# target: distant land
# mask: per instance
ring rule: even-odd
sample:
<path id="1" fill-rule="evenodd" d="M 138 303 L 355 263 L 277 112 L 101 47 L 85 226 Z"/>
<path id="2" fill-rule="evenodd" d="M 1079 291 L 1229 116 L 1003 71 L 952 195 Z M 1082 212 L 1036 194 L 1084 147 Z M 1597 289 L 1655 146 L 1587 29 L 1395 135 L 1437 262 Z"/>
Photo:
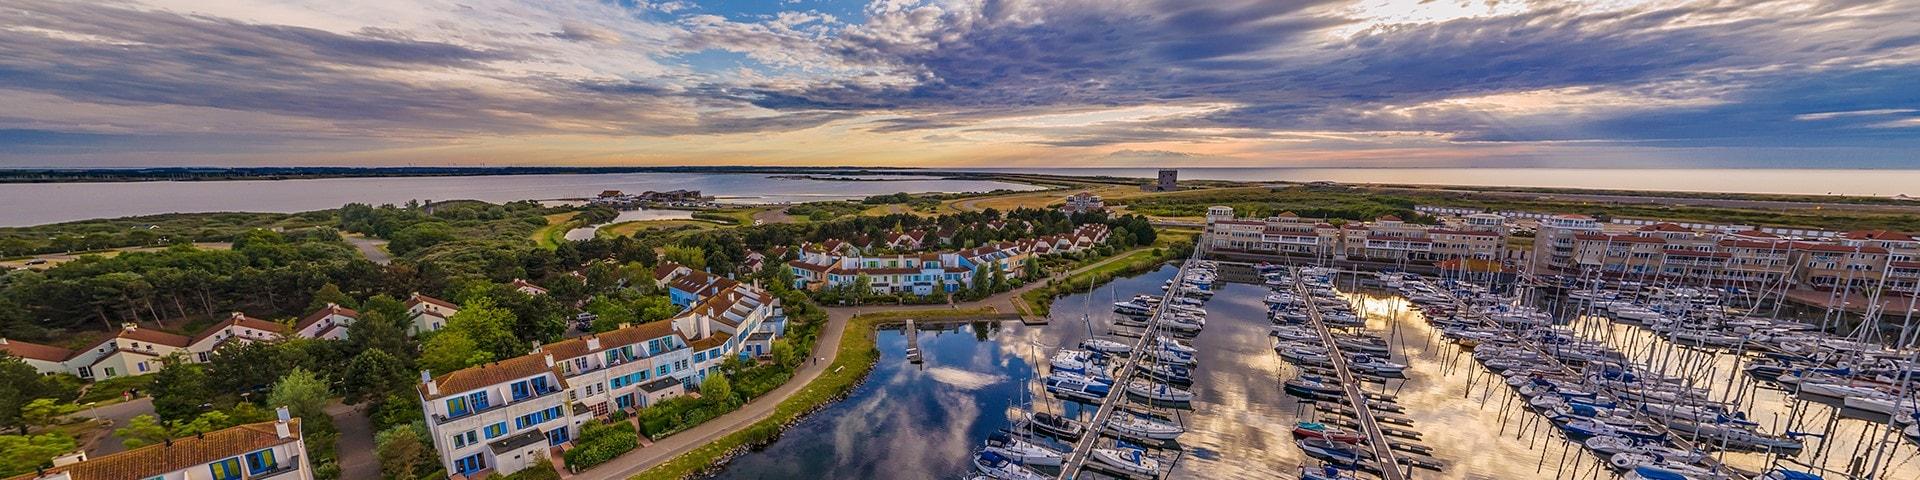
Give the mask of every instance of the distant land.
<path id="1" fill-rule="evenodd" d="M 909 168 L 881 167 L 768 167 L 746 166 L 648 166 L 626 167 L 510 167 L 165 167 L 143 168 L 42 168 L 0 169 L 0 183 L 124 182 L 260 180 L 374 177 L 469 176 L 648 173 L 732 173 L 794 175 L 815 174 L 846 175 L 939 175 L 957 177 L 984 176 L 974 172 L 939 172 Z"/>

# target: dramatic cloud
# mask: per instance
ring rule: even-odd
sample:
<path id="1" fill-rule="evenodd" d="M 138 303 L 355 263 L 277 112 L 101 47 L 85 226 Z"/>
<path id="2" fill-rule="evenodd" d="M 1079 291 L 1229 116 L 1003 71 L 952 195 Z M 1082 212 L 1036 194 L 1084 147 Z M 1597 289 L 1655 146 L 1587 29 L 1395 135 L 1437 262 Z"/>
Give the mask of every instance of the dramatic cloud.
<path id="1" fill-rule="evenodd" d="M 0 165 L 319 162 L 620 163 L 788 163 L 1055 166 L 1064 158 L 1096 163 L 1389 165 L 1573 163 L 1604 165 L 1767 163 L 1789 150 L 1810 166 L 1919 164 L 1920 3 L 1897 0 L 1748 0 L 1557 2 L 1454 0 L 893 0 L 701 5 L 697 2 L 341 2 L 311 3 L 0 0 L 0 133 Z"/>

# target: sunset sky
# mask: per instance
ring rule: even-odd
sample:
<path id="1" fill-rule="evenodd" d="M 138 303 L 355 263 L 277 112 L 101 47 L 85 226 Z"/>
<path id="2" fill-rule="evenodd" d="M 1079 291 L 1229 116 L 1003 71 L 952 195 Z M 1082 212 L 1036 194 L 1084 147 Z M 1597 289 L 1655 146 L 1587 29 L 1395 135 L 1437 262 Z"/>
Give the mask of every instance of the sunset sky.
<path id="1" fill-rule="evenodd" d="M 1605 0 L 1583 1 L 897 0 L 625 1 L 393 0 L 157 0 L 115 1 L 0 0 L 0 167 L 214 165 L 863 165 L 967 167 L 1157 166 L 1920 167 L 1920 1 Z"/>

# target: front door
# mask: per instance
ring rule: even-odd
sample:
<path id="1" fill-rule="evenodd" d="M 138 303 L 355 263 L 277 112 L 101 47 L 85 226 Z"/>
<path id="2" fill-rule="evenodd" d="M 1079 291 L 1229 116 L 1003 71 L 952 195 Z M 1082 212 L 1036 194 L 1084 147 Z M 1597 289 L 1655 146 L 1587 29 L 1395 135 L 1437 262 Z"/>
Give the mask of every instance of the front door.
<path id="1" fill-rule="evenodd" d="M 557 446 L 570 440 L 568 429 L 563 426 L 563 427 L 545 432 L 550 446 Z"/>

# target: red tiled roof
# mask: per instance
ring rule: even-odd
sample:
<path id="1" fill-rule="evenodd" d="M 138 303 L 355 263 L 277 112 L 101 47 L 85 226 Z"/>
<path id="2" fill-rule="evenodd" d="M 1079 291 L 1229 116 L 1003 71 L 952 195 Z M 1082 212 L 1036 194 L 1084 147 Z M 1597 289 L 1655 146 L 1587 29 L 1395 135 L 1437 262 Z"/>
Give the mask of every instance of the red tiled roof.
<path id="1" fill-rule="evenodd" d="M 72 357 L 74 352 L 64 348 L 9 339 L 0 338 L 0 351 L 17 357 L 52 362 L 62 362 Z"/>
<path id="2" fill-rule="evenodd" d="M 299 441 L 300 419 L 289 419 L 288 431 L 293 435 L 280 439 L 274 421 L 242 425 L 198 435 L 173 439 L 167 443 L 151 445 L 118 453 L 91 458 L 87 461 L 46 469 L 45 474 L 65 473 L 70 480 L 121 480 L 150 478 L 281 445 Z M 37 473 L 29 472 L 11 478 L 10 480 L 30 480 L 36 478 Z M 293 458 L 283 458 L 280 462 L 291 462 Z"/>
<path id="3" fill-rule="evenodd" d="M 1404 221 L 1396 215 L 1390 215 L 1392 214 L 1377 218 L 1377 221 Z"/>
<path id="4" fill-rule="evenodd" d="M 1575 240 L 1588 241 L 1608 241 L 1622 243 L 1666 243 L 1665 239 L 1654 237 L 1644 237 L 1633 235 L 1590 234 L 1589 234 L 1574 234 Z"/>
<path id="5" fill-rule="evenodd" d="M 1472 230 L 1459 230 L 1437 229 L 1428 232 L 1432 235 L 1456 235 L 1469 236 L 1496 237 L 1501 236 L 1496 232 Z"/>
<path id="6" fill-rule="evenodd" d="M 417 293 L 413 293 L 407 301 L 405 306 L 409 308 L 422 303 L 433 304 L 452 309 L 457 309 L 460 307 L 454 303 Z"/>
<path id="7" fill-rule="evenodd" d="M 600 349 L 588 349 L 587 337 L 578 337 L 557 342 L 541 347 L 542 351 L 553 355 L 556 361 L 563 361 L 607 350 L 616 349 L 623 346 L 643 343 L 649 340 L 677 335 L 670 320 L 658 320 L 602 333 L 592 336 L 599 339 Z"/>
<path id="8" fill-rule="evenodd" d="M 191 344 L 195 340 L 189 337 L 155 330 L 136 327 L 132 329 L 123 328 L 115 337 L 122 338 L 156 344 L 184 348 Z"/>
<path id="9" fill-rule="evenodd" d="M 337 314 L 351 318 L 357 319 L 359 315 L 357 311 L 329 303 L 327 307 L 316 311 L 303 318 L 297 322 L 294 331 L 299 331 L 304 330 L 315 323 L 331 315 Z"/>
<path id="10" fill-rule="evenodd" d="M 229 327 L 236 326 L 286 335 L 290 330 L 287 326 L 273 322 L 249 317 L 239 312 L 234 312 L 230 318 L 204 330 L 192 337 L 192 344 L 213 336 Z"/>
<path id="11" fill-rule="evenodd" d="M 1746 231 L 1736 232 L 1733 234 L 1736 235 L 1754 238 L 1779 238 L 1778 235 L 1758 230 L 1744 230 Z"/>
<path id="12" fill-rule="evenodd" d="M 530 377 L 546 372 L 552 372 L 557 379 L 562 377 L 557 369 L 546 364 L 546 355 L 542 353 L 525 355 L 467 368 L 432 378 L 430 381 L 438 386 L 438 394 L 428 394 L 423 385 L 417 385 L 423 398 L 429 401 L 478 389 L 516 379 Z M 562 378 L 560 388 L 566 388 Z"/>
<path id="13" fill-rule="evenodd" d="M 1796 248 L 1801 250 L 1825 252 L 1848 253 L 1884 254 L 1888 252 L 1885 248 L 1869 246 L 1852 246 L 1829 244 L 1802 242 L 1795 242 Z"/>
<path id="14" fill-rule="evenodd" d="M 1856 231 L 1851 231 L 1844 234 L 1844 238 L 1859 240 L 1905 241 L 1914 241 L 1913 237 L 1906 233 L 1887 230 L 1860 230 Z"/>

